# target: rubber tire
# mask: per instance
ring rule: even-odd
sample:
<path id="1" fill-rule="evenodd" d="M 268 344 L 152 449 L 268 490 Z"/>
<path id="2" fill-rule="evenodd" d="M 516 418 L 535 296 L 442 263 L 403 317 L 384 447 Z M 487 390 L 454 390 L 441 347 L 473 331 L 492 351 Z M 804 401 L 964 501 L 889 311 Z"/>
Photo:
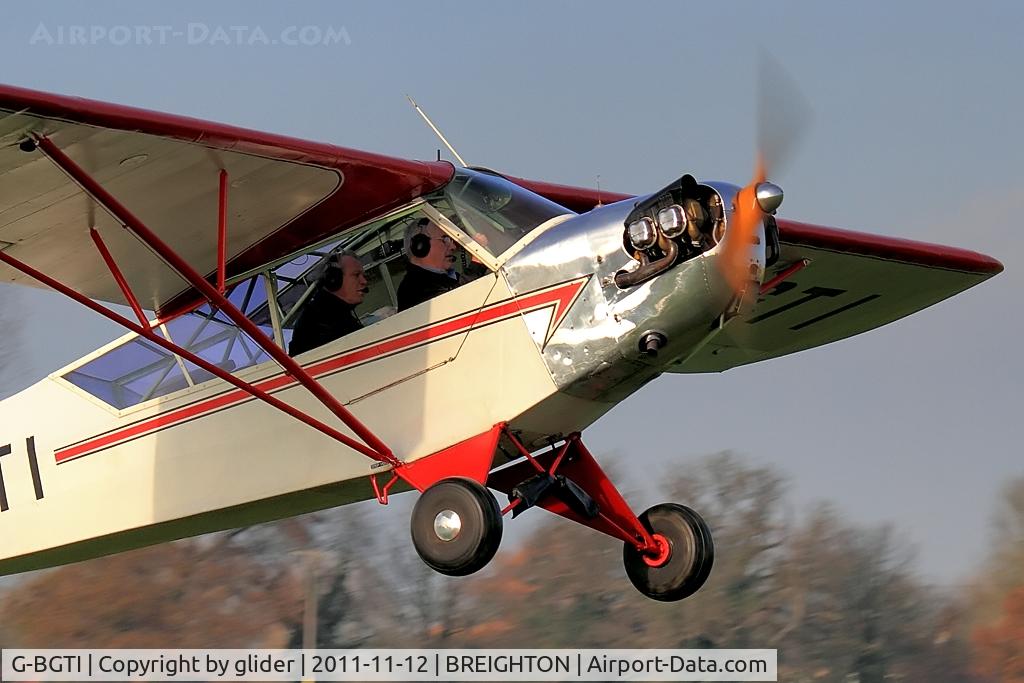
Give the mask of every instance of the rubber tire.
<path id="1" fill-rule="evenodd" d="M 465 478 L 450 478 L 441 480 L 424 491 L 414 506 L 411 522 L 411 533 L 414 546 L 424 563 L 439 573 L 451 576 L 462 576 L 474 573 L 485 566 L 494 556 L 500 544 L 503 528 L 501 511 L 495 498 L 489 490 L 474 480 Z M 455 511 L 463 521 L 460 534 L 450 541 L 442 541 L 434 531 L 434 521 L 438 513 L 446 509 Z"/>
<path id="2" fill-rule="evenodd" d="M 624 545 L 623 559 L 627 575 L 634 586 L 644 595 L 655 600 L 667 602 L 682 600 L 699 590 L 710 575 L 714 559 L 714 550 L 711 532 L 705 521 L 694 511 L 686 506 L 670 503 L 663 503 L 650 508 L 638 518 L 648 531 L 661 534 L 667 539 L 671 548 L 671 554 L 666 564 L 660 567 L 651 567 L 644 560 L 644 556 L 630 542 Z"/>

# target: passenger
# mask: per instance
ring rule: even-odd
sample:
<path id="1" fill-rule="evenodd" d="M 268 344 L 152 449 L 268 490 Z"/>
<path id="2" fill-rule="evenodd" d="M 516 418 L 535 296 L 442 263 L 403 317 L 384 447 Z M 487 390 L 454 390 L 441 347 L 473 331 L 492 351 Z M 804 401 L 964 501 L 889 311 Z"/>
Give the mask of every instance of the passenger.
<path id="1" fill-rule="evenodd" d="M 397 291 L 397 302 L 399 312 L 405 310 L 451 290 L 463 284 L 461 277 L 454 269 L 457 247 L 455 241 L 428 218 L 422 218 L 407 228 L 405 239 L 405 249 L 409 264 L 405 275 Z"/>
<path id="2" fill-rule="evenodd" d="M 356 255 L 347 251 L 340 254 L 332 254 L 315 293 L 305 306 L 296 323 L 288 354 L 294 356 L 323 345 L 362 328 L 361 324 L 354 310 L 364 299 L 369 290 L 363 266 Z"/>

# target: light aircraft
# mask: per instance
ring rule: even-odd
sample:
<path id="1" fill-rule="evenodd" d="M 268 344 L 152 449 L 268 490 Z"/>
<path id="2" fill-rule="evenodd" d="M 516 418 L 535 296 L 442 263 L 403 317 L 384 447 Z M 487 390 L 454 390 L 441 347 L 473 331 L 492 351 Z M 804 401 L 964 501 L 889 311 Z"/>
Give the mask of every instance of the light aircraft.
<path id="1" fill-rule="evenodd" d="M 0 575 L 53 566 L 183 537 L 270 520 L 414 489 L 421 492 L 411 517 L 412 542 L 427 565 L 447 575 L 466 575 L 486 565 L 499 547 L 504 516 L 538 506 L 620 540 L 627 576 L 644 595 L 663 601 L 683 599 L 705 583 L 714 561 L 712 534 L 696 511 L 670 502 L 635 514 L 580 439 L 582 430 L 658 375 L 720 372 L 840 340 L 896 320 L 982 282 L 1003 270 L 998 260 L 970 251 L 799 223 L 776 217 L 783 195 L 761 166 L 745 187 L 683 175 L 650 195 L 635 197 L 528 180 L 437 161 L 412 161 L 112 104 L 0 85 L 0 275 L 3 281 L 51 288 L 125 327 L 127 334 L 0 403 Z M 321 285 L 328 257 L 345 250 L 365 265 L 370 292 L 357 310 L 364 327 L 292 359 L 286 351 L 296 319 Z M 406 268 L 407 227 L 427 217 L 467 255 L 455 264 L 467 283 L 397 314 L 395 291 Z M 55 321 L 54 334 L 75 335 Z M 501 507 L 491 489 L 509 496 Z"/>

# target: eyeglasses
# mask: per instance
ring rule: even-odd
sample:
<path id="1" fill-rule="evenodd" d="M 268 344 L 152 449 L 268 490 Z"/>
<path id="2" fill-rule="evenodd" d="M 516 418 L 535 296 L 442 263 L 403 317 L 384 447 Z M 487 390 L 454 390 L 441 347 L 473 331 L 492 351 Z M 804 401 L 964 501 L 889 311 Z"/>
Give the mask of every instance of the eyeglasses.
<path id="1" fill-rule="evenodd" d="M 446 234 L 441 237 L 432 237 L 429 239 L 443 242 L 447 246 L 454 246 L 456 243 L 454 239 L 450 236 Z"/>

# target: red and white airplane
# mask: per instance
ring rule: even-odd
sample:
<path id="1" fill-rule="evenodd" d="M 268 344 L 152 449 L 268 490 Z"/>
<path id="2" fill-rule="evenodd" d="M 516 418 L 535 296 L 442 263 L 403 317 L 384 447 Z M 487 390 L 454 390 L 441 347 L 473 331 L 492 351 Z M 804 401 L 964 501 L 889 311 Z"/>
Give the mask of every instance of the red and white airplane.
<path id="1" fill-rule="evenodd" d="M 678 600 L 698 590 L 714 561 L 711 533 L 697 512 L 669 503 L 635 514 L 582 443 L 580 431 L 660 374 L 718 372 L 832 342 L 884 325 L 975 285 L 1002 271 L 999 261 L 974 252 L 775 219 L 783 192 L 759 171 L 746 187 L 683 176 L 652 195 L 632 197 L 509 177 L 441 162 L 411 161 L 117 105 L 0 86 L 0 276 L 4 281 L 52 288 L 125 327 L 127 334 L 0 403 L 0 575 L 53 566 L 168 540 L 294 515 L 413 488 L 421 492 L 411 520 L 413 542 L 426 564 L 443 573 L 462 576 L 485 566 L 500 543 L 503 514 L 539 506 L 621 540 L 628 578 L 654 600 Z M 369 293 L 356 310 L 363 328 L 293 358 L 286 353 L 296 320 L 323 284 L 328 257 L 341 251 L 358 256 L 369 280 Z M 462 286 L 396 314 L 396 290 L 406 270 L 409 227 L 425 218 L 464 250 Z M 502 510 L 489 488 L 509 495 Z"/>

